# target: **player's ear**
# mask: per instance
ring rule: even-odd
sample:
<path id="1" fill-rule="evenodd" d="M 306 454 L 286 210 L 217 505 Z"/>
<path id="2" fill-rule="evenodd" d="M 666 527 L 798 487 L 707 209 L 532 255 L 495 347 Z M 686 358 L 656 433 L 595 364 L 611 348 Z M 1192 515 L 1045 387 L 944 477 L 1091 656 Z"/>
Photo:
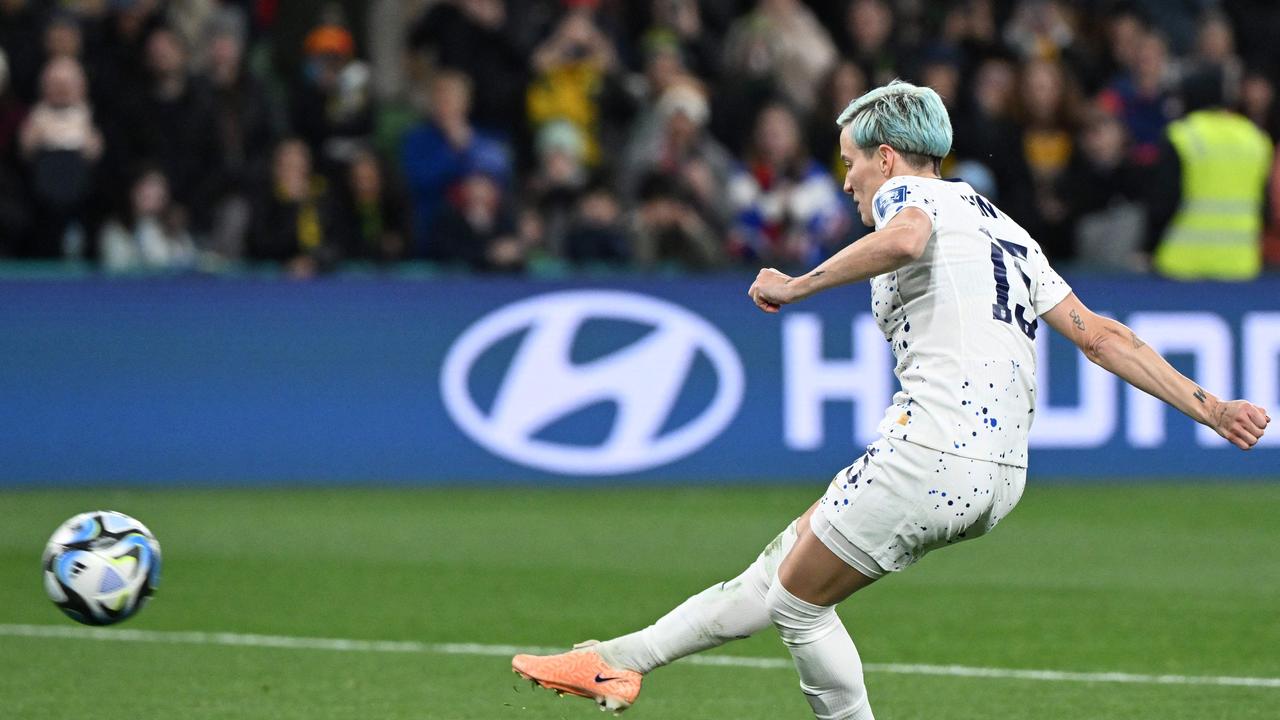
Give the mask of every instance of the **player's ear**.
<path id="1" fill-rule="evenodd" d="M 894 166 L 895 156 L 894 150 L 886 144 L 881 144 L 878 148 L 878 153 L 880 162 L 880 166 L 882 173 L 886 178 L 890 176 Z"/>

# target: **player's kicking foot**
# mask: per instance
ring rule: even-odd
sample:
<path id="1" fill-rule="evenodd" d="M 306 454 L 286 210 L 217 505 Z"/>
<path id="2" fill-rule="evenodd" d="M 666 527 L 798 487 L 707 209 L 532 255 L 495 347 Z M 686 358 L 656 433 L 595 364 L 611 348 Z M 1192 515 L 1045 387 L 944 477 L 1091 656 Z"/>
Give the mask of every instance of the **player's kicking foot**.
<path id="1" fill-rule="evenodd" d="M 601 710 L 620 712 L 634 703 L 641 689 L 642 676 L 639 672 L 611 667 L 591 648 L 597 641 L 587 641 L 576 645 L 572 651 L 550 656 L 516 655 L 512 661 L 513 671 L 541 686 L 561 694 L 568 694 L 593 699 Z"/>

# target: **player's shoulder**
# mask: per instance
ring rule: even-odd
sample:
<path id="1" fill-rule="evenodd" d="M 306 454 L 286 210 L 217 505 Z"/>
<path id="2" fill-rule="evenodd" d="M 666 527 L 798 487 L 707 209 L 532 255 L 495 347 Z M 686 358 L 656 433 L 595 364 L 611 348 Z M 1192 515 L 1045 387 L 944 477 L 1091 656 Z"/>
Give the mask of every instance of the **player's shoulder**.
<path id="1" fill-rule="evenodd" d="M 938 181 L 916 176 L 897 176 L 887 180 L 876 193 L 873 203 L 873 213 L 878 224 L 882 225 L 891 219 L 906 207 L 928 207 L 932 205 L 935 189 L 931 186 Z"/>
<path id="2" fill-rule="evenodd" d="M 888 178 L 876 193 L 876 198 L 898 195 L 906 196 L 915 193 L 932 193 L 932 189 L 928 187 L 937 180 L 911 175 L 903 175 Z"/>

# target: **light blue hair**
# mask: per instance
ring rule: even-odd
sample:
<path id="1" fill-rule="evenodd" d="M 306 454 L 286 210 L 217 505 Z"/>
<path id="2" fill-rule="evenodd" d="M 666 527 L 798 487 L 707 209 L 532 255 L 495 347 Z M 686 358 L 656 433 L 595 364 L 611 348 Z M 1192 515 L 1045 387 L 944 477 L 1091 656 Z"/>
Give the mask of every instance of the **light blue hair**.
<path id="1" fill-rule="evenodd" d="M 913 153 L 933 158 L 944 158 L 950 151 L 953 140 L 953 132 L 948 112 L 938 94 L 930 88 L 917 86 L 900 80 L 894 80 L 888 84 L 870 91 L 852 101 L 837 119 L 837 125 L 843 128 L 850 125 L 852 139 L 855 145 L 865 150 L 885 144 L 901 152 Z"/>

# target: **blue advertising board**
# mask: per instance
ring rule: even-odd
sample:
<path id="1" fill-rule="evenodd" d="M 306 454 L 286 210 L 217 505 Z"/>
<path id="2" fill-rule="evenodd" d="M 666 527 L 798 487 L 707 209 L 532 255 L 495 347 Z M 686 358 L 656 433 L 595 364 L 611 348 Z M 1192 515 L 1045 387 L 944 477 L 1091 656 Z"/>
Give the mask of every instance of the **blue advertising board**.
<path id="1" fill-rule="evenodd" d="M 336 277 L 305 284 L 269 279 L 35 280 L 0 281 L 0 485 L 99 484 L 520 483 L 723 482 L 795 480 L 820 483 L 862 452 L 895 389 L 890 351 L 869 313 L 865 284 L 826 293 L 769 316 L 751 306 L 743 277 L 537 281 L 515 279 Z M 1120 480 L 1144 477 L 1262 478 L 1280 476 L 1280 431 L 1249 454 L 1235 450 L 1208 431 L 1090 364 L 1062 337 L 1046 331 L 1038 336 L 1040 392 L 1030 463 L 1030 476 Z M 1154 278 L 1068 278 L 1089 306 L 1123 321 L 1207 389 L 1224 397 L 1246 396 L 1275 412 L 1280 406 L 1280 279 L 1244 285 L 1176 284 Z"/>

